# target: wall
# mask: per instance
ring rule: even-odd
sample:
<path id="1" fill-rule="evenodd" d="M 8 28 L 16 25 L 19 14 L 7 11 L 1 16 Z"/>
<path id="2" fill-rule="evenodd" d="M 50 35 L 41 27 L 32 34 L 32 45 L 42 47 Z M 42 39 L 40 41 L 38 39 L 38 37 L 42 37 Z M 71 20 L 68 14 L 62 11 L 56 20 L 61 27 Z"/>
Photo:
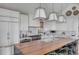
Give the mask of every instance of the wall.
<path id="1" fill-rule="evenodd" d="M 44 31 L 51 30 L 64 31 L 75 31 L 76 35 L 76 38 L 78 38 L 78 19 L 79 17 L 77 16 L 72 16 L 74 15 L 70 16 L 66 16 L 65 13 L 67 10 L 71 10 L 71 7 L 75 5 L 73 4 L 69 6 L 64 10 L 63 9 L 62 13 L 65 17 L 66 21 L 65 23 L 61 23 L 53 21 L 45 22 L 44 25 Z M 79 6 L 77 5 L 76 5 L 77 7 Z"/>
<path id="2" fill-rule="evenodd" d="M 39 20 L 37 19 L 33 19 L 34 15 L 34 13 L 30 13 L 29 16 L 29 26 L 34 26 L 39 27 L 40 25 Z"/>
<path id="3" fill-rule="evenodd" d="M 56 30 L 56 22 L 54 21 L 48 21 L 44 23 L 44 29 L 42 30 L 46 31 L 51 30 Z"/>
<path id="4" fill-rule="evenodd" d="M 64 9 L 62 10 L 62 13 L 65 16 L 65 19 L 66 19 L 66 23 L 53 22 L 53 21 L 46 22 L 44 23 L 44 31 L 47 31 L 47 30 L 59 30 L 59 31 L 75 31 L 77 35 L 78 34 L 78 16 L 76 16 L 74 17 L 74 16 L 69 16 L 68 18 L 65 14 L 65 13 L 67 10 L 71 10 L 72 6 L 77 6 L 79 8 L 77 4 L 63 4 L 63 6 L 65 6 L 65 7 L 62 7 L 60 6 L 61 4 L 56 4 L 57 5 L 57 8 L 55 7 L 54 8 L 57 9 L 58 11 L 60 11 L 60 9 Z M 39 27 L 41 25 L 39 24 L 39 20 L 35 20 L 33 18 L 34 17 L 34 12 L 33 12 L 34 10 L 32 12 L 29 13 L 29 26 L 36 26 L 36 27 Z M 61 12 L 58 13 L 58 16 L 60 15 Z M 60 9 L 58 9 L 58 6 Z M 48 10 L 47 8 L 46 10 Z M 54 5 L 55 6 L 55 5 Z M 49 6 L 48 6 L 49 7 Z"/>

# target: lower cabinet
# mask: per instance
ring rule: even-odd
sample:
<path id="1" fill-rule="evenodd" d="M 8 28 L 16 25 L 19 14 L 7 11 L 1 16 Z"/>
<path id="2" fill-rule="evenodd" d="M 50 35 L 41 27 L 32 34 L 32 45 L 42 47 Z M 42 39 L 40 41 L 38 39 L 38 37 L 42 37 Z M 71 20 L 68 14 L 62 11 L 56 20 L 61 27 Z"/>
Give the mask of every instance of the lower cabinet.
<path id="1" fill-rule="evenodd" d="M 13 55 L 14 53 L 14 46 L 7 46 L 9 47 L 4 47 L 0 48 L 0 55 Z"/>

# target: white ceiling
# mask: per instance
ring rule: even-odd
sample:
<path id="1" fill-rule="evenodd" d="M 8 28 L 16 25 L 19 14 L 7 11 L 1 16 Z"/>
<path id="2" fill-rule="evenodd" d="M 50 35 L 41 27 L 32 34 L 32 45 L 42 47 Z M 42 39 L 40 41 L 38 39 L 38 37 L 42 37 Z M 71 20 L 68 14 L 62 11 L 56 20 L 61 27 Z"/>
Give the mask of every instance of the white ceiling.
<path id="1" fill-rule="evenodd" d="M 33 13 L 35 9 L 35 8 L 39 7 L 40 4 L 38 3 L 0 3 L 0 7 L 2 8 L 6 8 L 11 10 L 20 11 L 22 13 Z M 71 4 L 65 3 L 61 3 L 63 4 L 57 3 L 52 3 L 54 4 L 48 3 L 42 3 L 41 6 L 45 8 L 47 13 L 47 14 L 52 11 L 52 8 L 55 12 L 60 13 L 61 8 L 61 6 L 63 11 L 66 7 L 69 7 L 67 6 L 72 4 L 70 3 Z M 79 4 L 78 3 L 78 5 L 79 5 Z"/>

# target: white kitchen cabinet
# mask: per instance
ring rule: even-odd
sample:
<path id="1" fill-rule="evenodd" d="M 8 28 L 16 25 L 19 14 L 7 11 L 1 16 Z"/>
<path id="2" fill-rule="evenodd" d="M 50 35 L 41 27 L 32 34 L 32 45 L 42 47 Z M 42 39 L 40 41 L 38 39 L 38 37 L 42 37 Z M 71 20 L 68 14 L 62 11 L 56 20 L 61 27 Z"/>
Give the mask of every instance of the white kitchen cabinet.
<path id="1" fill-rule="evenodd" d="M 22 14 L 20 16 L 20 26 L 21 24 L 20 29 L 22 31 L 28 31 L 28 15 Z"/>
<path id="2" fill-rule="evenodd" d="M 7 39 L 8 37 L 8 22 L 0 22 L 0 46 L 8 45 L 9 43 L 8 44 L 9 39 Z"/>
<path id="3" fill-rule="evenodd" d="M 1 11 L 2 9 L 0 9 L 0 12 L 2 12 L 2 14 L 0 14 L 0 55 L 9 55 L 9 54 L 14 54 L 14 45 L 13 44 L 19 43 L 19 18 L 18 17 L 19 17 L 19 14 L 16 14 L 16 12 L 14 12 L 12 13 L 12 11 L 9 10 L 10 12 L 7 12 L 7 10 L 6 9 L 3 9 L 4 11 Z M 18 17 L 15 17 L 16 15 L 18 15 Z M 8 13 L 7 15 L 6 13 Z M 12 14 L 12 16 L 10 16 Z M 13 13 L 15 13 L 13 14 Z M 15 14 L 15 15 L 14 15 Z"/>
<path id="4" fill-rule="evenodd" d="M 14 54 L 14 46 L 9 46 L 11 47 L 4 47 L 0 48 L 0 55 L 10 55 Z"/>
<path id="5" fill-rule="evenodd" d="M 14 53 L 13 48 L 14 50 L 13 46 L 9 46 L 12 45 L 18 43 L 19 43 L 19 27 L 17 22 L 0 22 L 0 46 L 3 46 L 2 48 L 0 48 L 0 54 L 13 54 Z M 9 47 L 4 47 L 5 46 L 7 46 Z M 13 51 L 13 52 L 12 53 L 12 51 Z"/>
<path id="6" fill-rule="evenodd" d="M 13 54 L 14 53 L 13 50 L 13 46 L 10 46 L 8 45 L 11 45 L 11 40 L 13 40 L 8 37 L 10 37 L 9 34 L 10 33 L 9 30 L 9 22 L 0 22 L 0 46 L 3 46 L 1 47 L 0 48 L 0 55 Z M 3 47 L 5 46 L 9 46 L 7 47 Z"/>
<path id="7" fill-rule="evenodd" d="M 11 22 L 10 21 L 9 26 L 10 37 L 12 40 L 11 41 L 13 42 L 10 42 L 14 44 L 19 43 L 19 26 L 17 22 Z"/>
<path id="8" fill-rule="evenodd" d="M 12 17 L 18 18 L 19 16 L 19 12 L 6 9 L 2 8 L 0 8 L 0 16 Z"/>

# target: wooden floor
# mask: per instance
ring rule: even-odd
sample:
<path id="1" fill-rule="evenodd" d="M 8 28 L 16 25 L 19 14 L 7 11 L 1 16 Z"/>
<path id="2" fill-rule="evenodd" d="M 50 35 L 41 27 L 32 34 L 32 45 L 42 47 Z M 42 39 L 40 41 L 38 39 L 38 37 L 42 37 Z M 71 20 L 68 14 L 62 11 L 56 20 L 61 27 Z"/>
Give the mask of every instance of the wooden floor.
<path id="1" fill-rule="evenodd" d="M 48 42 L 40 41 L 42 40 L 33 41 L 25 43 L 20 43 L 15 46 L 22 52 L 22 54 L 27 55 L 43 55 L 51 51 L 57 50 L 58 49 L 62 47 L 67 44 L 75 41 L 74 39 L 66 38 L 59 38 L 59 39 L 54 41 Z"/>

